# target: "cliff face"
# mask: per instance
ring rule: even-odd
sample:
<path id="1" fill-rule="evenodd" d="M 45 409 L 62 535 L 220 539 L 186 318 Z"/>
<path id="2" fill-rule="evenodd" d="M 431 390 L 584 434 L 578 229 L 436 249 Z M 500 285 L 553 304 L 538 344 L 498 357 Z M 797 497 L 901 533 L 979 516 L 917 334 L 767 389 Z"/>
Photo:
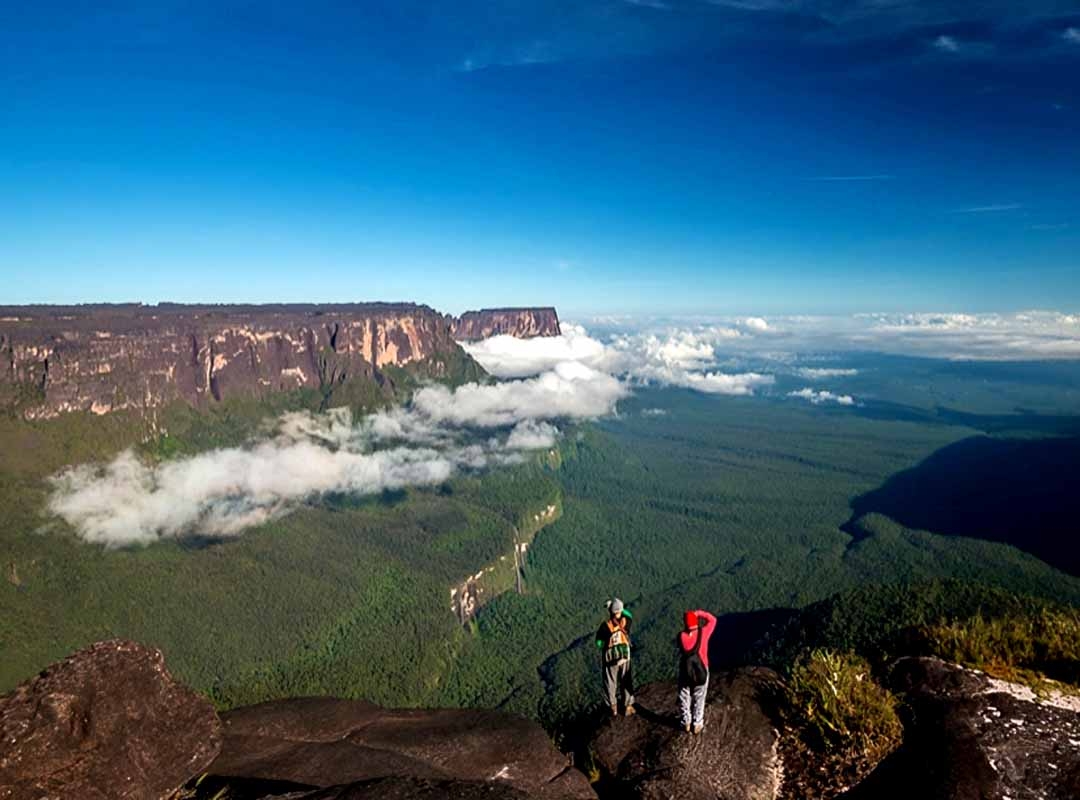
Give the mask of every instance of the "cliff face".
<path id="1" fill-rule="evenodd" d="M 558 336 L 561 332 L 558 317 L 554 307 L 544 308 L 510 308 L 469 311 L 453 321 L 452 328 L 454 338 L 460 341 L 474 341 L 497 335 L 510 335 L 519 338 L 529 338 L 547 336 Z"/>
<path id="2" fill-rule="evenodd" d="M 450 332 L 450 319 L 423 305 L 352 304 L 348 305 L 217 306 L 213 307 L 162 305 L 157 306 L 35 307 L 0 308 L 0 394 L 29 418 L 49 418 L 76 410 L 101 414 L 122 409 L 147 410 L 179 399 L 201 407 L 236 395 L 256 396 L 303 387 L 325 389 L 352 377 L 382 381 L 380 370 L 389 365 L 402 366 L 459 350 Z"/>

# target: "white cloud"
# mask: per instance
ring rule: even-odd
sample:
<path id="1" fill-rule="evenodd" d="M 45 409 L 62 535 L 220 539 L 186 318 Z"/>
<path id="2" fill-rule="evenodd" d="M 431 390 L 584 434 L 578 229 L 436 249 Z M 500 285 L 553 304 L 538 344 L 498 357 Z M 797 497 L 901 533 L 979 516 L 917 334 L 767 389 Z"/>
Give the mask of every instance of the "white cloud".
<path id="1" fill-rule="evenodd" d="M 354 422 L 346 408 L 323 414 L 295 413 L 282 416 L 273 435 L 249 446 L 217 450 L 156 465 L 145 463 L 128 451 L 106 465 L 79 465 L 54 477 L 48 510 L 66 520 L 84 540 L 114 546 L 147 543 L 160 538 L 195 533 L 229 537 L 288 512 L 300 503 L 333 492 L 372 494 L 388 489 L 439 484 L 461 469 L 481 469 L 520 461 L 520 451 L 552 447 L 559 433 L 551 420 L 588 418 L 613 413 L 617 401 L 629 392 L 614 376 L 568 361 L 534 378 L 486 385 L 469 384 L 453 389 L 434 385 L 417 391 L 408 405 L 367 416 Z M 493 430 L 495 435 L 482 442 L 474 441 L 476 430 Z"/>
<path id="2" fill-rule="evenodd" d="M 562 336 L 519 339 L 505 334 L 474 342 L 462 342 L 463 348 L 490 373 L 500 377 L 522 377 L 534 375 L 553 369 L 556 365 L 565 362 L 578 362 L 595 369 L 603 369 L 613 356 L 603 343 L 589 336 L 583 327 L 566 322 L 562 322 Z"/>
<path id="3" fill-rule="evenodd" d="M 527 420 L 517 424 L 507 438 L 506 447 L 511 450 L 532 450 L 547 449 L 553 447 L 558 437 L 558 429 L 549 423 Z"/>
<path id="4" fill-rule="evenodd" d="M 952 313 L 867 314 L 854 317 L 857 327 L 844 337 L 846 346 L 884 352 L 921 355 L 950 359 L 1007 360 L 1026 360 L 1046 358 L 1080 358 L 1080 327 L 1077 316 L 1053 311 L 1027 311 L 1004 314 L 994 313 L 976 314 Z"/>
<path id="5" fill-rule="evenodd" d="M 613 376 L 593 369 L 579 362 L 568 361 L 557 364 L 553 370 L 530 379 L 484 385 L 467 384 L 452 390 L 440 385 L 423 388 L 414 395 L 410 408 L 402 413 L 417 415 L 427 423 L 463 426 L 494 427 L 510 425 L 528 419 L 582 418 L 602 416 L 614 410 L 615 403 L 629 392 L 627 388 Z"/>
<path id="6" fill-rule="evenodd" d="M 486 48 L 471 54 L 458 63 L 457 70 L 464 73 L 470 73 L 495 67 L 518 67 L 545 64 L 561 61 L 566 56 L 561 45 L 546 39 L 534 40 L 501 47 Z"/>
<path id="7" fill-rule="evenodd" d="M 787 396 L 805 399 L 815 405 L 819 405 L 825 403 L 834 403 L 847 406 L 854 405 L 855 402 L 853 397 L 849 395 L 840 395 L 827 391 L 816 391 L 809 387 L 795 391 L 789 392 Z"/>
<path id="8" fill-rule="evenodd" d="M 627 360 L 636 358 L 645 363 L 659 364 L 687 369 L 698 367 L 711 363 L 715 360 L 715 347 L 713 337 L 708 334 L 689 331 L 675 331 L 662 336 L 653 334 L 635 337 L 625 337 L 615 340 L 615 346 L 623 353 Z M 631 363 L 625 366 L 631 371 L 636 365 Z"/>
<path id="9" fill-rule="evenodd" d="M 720 318 L 666 319 L 662 328 L 635 326 L 631 320 L 620 319 L 598 350 L 605 354 L 596 368 L 633 378 L 636 374 L 664 381 L 663 368 L 682 367 L 683 371 L 700 372 L 724 362 L 724 371 L 770 372 L 782 365 L 786 373 L 806 365 L 805 354 L 830 354 L 830 361 L 838 353 L 861 351 L 950 359 L 1015 360 L 1080 358 L 1080 314 L 1057 311 L 1036 310 L 1004 313 L 925 312 L 836 315 L 805 315 L 769 316 L 766 331 L 752 332 L 744 326 L 745 318 Z M 694 350 L 678 332 L 690 332 L 714 347 L 714 358 L 705 364 L 687 363 Z M 750 366 L 736 370 L 729 365 L 746 363 Z M 682 363 L 672 364 L 681 353 Z"/>
<path id="10" fill-rule="evenodd" d="M 1075 44 L 1080 45 L 1080 29 L 1074 27 L 1070 27 L 1063 32 L 1062 36 L 1065 41 Z"/>
<path id="11" fill-rule="evenodd" d="M 732 323 L 688 328 L 670 328 L 655 332 L 636 332 L 615 335 L 603 342 L 588 335 L 583 327 L 564 323 L 562 336 L 524 340 L 505 336 L 462 345 L 486 370 L 500 377 L 529 375 L 550 368 L 553 363 L 576 363 L 590 370 L 619 376 L 630 382 L 651 383 L 689 388 L 705 393 L 737 395 L 752 394 L 755 389 L 771 385 L 774 381 L 773 376 L 754 373 L 729 374 L 715 370 L 716 348 L 722 343 L 751 337 L 750 331 L 762 332 L 769 330 L 767 321 L 758 318 L 749 318 Z"/>
<path id="12" fill-rule="evenodd" d="M 796 374 L 802 377 L 813 380 L 817 380 L 841 377 L 850 377 L 858 374 L 858 369 L 840 368 L 800 368 L 795 370 Z"/>
<path id="13" fill-rule="evenodd" d="M 708 393 L 745 396 L 753 394 L 755 389 L 769 386 L 775 383 L 775 376 L 755 373 L 728 374 L 716 372 L 687 373 L 681 381 L 670 382 Z"/>
<path id="14" fill-rule="evenodd" d="M 888 181 L 893 180 L 895 176 L 888 174 L 864 174 L 860 175 L 845 175 L 821 176 L 810 178 L 808 180 L 820 182 L 856 182 L 879 181 Z"/>
<path id="15" fill-rule="evenodd" d="M 396 448 L 375 452 L 358 452 L 347 449 L 332 450 L 314 441 L 298 441 L 280 437 L 251 447 L 218 450 L 158 465 L 144 463 L 128 450 L 104 467 L 86 465 L 70 469 L 53 479 L 54 490 L 48 509 L 66 520 L 85 541 L 115 546 L 149 543 L 159 538 L 194 532 L 228 537 L 280 515 L 301 501 L 329 492 L 366 494 L 413 485 L 432 485 L 446 480 L 462 463 L 474 460 L 466 449 L 441 453 L 432 449 Z"/>
<path id="16" fill-rule="evenodd" d="M 1022 209 L 1024 205 L 1015 203 L 1000 203 L 995 204 L 954 209 L 952 213 L 961 214 L 971 214 L 998 213 Z"/>
<path id="17" fill-rule="evenodd" d="M 934 40 L 933 44 L 934 48 L 942 52 L 955 53 L 959 52 L 960 48 L 960 44 L 954 37 L 946 35 L 940 35 Z"/>

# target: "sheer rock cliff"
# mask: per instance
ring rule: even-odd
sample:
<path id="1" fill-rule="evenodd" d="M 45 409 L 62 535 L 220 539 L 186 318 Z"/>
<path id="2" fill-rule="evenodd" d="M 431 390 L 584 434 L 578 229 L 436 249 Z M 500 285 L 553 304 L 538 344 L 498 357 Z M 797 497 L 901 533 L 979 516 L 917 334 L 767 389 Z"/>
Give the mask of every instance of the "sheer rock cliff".
<path id="1" fill-rule="evenodd" d="M 453 321 L 453 334 L 458 341 L 474 341 L 498 335 L 508 335 L 520 338 L 529 338 L 560 335 L 561 331 L 556 309 L 549 307 L 544 308 L 509 308 L 469 311 Z"/>
<path id="2" fill-rule="evenodd" d="M 349 380 L 369 381 L 379 388 L 387 383 L 387 369 L 427 364 L 429 377 L 441 378 L 449 360 L 467 358 L 455 338 L 478 338 L 500 332 L 518 336 L 551 335 L 559 329 L 554 309 L 523 309 L 469 312 L 458 321 L 423 305 L 368 303 L 313 305 L 113 305 L 0 307 L 0 406 L 14 409 L 26 419 L 46 419 L 77 411 L 101 414 L 123 410 L 145 413 L 179 400 L 201 408 L 235 397 L 259 397 L 302 388 L 326 392 Z"/>

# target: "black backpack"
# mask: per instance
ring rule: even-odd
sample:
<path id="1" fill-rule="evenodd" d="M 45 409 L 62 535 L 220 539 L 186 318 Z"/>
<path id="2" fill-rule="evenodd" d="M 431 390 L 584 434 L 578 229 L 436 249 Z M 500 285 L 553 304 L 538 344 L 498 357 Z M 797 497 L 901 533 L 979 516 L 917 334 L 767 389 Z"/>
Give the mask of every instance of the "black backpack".
<path id="1" fill-rule="evenodd" d="M 707 681 L 709 674 L 704 662 L 701 657 L 700 650 L 702 637 L 700 626 L 697 632 L 697 639 L 692 652 L 682 652 L 680 663 L 679 684 L 683 686 L 696 687 L 704 685 Z"/>

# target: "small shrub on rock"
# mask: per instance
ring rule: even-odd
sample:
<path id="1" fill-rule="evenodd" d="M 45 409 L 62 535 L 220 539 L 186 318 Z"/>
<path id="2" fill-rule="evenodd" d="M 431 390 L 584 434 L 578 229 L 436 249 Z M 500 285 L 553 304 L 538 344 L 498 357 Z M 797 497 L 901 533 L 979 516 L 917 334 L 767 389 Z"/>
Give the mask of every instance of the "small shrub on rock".
<path id="1" fill-rule="evenodd" d="M 820 749 L 846 751 L 859 758 L 875 762 L 895 748 L 902 739 L 902 727 L 896 711 L 898 701 L 894 695 L 874 681 L 868 662 L 855 654 L 823 649 L 814 649 L 800 657 L 790 671 L 788 686 L 789 700 L 798 726 L 809 745 Z"/>

